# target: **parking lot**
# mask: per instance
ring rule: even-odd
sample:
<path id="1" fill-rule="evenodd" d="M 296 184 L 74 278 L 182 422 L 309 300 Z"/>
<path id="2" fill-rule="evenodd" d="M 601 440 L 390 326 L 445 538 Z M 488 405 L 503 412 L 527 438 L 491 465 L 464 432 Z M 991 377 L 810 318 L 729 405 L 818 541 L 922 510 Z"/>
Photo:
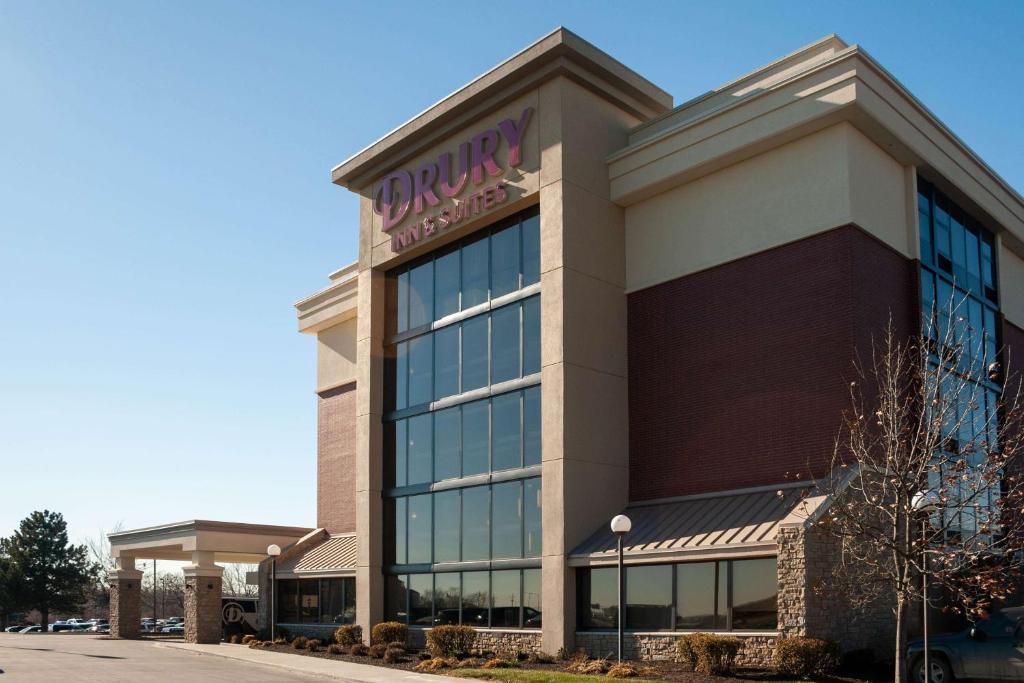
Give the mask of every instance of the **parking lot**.
<path id="1" fill-rule="evenodd" d="M 309 681 L 318 679 L 273 668 L 211 656 L 206 656 L 160 647 L 156 642 L 113 640 L 82 633 L 30 634 L 23 635 L 0 633 L 0 683 L 19 681 L 48 682 L 73 679 L 76 683 L 122 681 L 213 681 L 236 682 Z"/>

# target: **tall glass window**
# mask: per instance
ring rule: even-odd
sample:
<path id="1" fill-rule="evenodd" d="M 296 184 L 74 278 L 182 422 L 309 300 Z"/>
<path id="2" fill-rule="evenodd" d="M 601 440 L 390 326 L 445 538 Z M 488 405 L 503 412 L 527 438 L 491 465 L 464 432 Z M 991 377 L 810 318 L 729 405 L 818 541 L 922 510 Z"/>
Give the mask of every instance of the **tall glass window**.
<path id="1" fill-rule="evenodd" d="M 626 565 L 625 573 L 626 628 L 639 631 L 670 630 L 690 631 L 771 630 L 777 629 L 777 576 L 776 557 L 652 565 Z M 577 570 L 577 625 L 580 630 L 615 629 L 618 622 L 617 568 L 611 567 Z"/>
<path id="2" fill-rule="evenodd" d="M 277 598 L 277 623 L 343 624 L 353 623 L 355 619 L 355 579 L 348 577 L 333 578 L 301 579 L 278 579 L 275 591 Z"/>
<path id="3" fill-rule="evenodd" d="M 968 383 L 957 388 L 952 381 L 938 388 L 940 402 L 950 395 L 953 408 L 946 413 L 943 460 L 949 462 L 961 459 L 982 458 L 987 451 L 997 449 L 998 411 L 997 400 L 1003 380 L 999 368 L 999 303 L 995 271 L 995 239 L 992 233 L 934 186 L 918 177 L 918 214 L 921 256 L 921 279 L 922 329 L 933 345 L 932 363 L 934 368 L 949 366 L 945 350 L 952 346 L 961 349 L 957 371 Z M 977 530 L 977 516 L 969 510 L 949 525 L 968 536 Z M 977 498 L 977 482 L 969 482 L 967 495 Z M 988 495 L 999 495 L 994 487 L 980 502 L 984 508 L 991 504 Z"/>
<path id="4" fill-rule="evenodd" d="M 540 628 L 542 624 L 542 596 L 540 569 L 514 569 L 506 570 L 448 572 L 392 575 L 388 577 L 386 610 L 388 619 L 416 626 L 426 626 L 461 623 L 483 628 Z"/>
<path id="5" fill-rule="evenodd" d="M 387 300 L 384 439 L 388 568 L 386 608 L 390 616 L 414 624 L 461 623 L 532 629 L 540 626 L 540 558 L 542 553 L 540 339 L 540 220 L 536 209 L 513 217 L 387 274 Z M 481 564 L 516 559 L 518 568 L 482 570 Z"/>

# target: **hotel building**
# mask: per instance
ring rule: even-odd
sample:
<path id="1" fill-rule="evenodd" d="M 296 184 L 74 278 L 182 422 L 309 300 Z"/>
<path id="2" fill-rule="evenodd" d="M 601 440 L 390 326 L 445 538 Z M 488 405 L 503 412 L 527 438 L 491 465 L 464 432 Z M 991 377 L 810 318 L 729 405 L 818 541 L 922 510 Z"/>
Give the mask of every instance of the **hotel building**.
<path id="1" fill-rule="evenodd" d="M 418 639 L 431 625 L 462 622 L 479 628 L 485 643 L 529 650 L 613 651 L 616 619 L 615 543 L 608 520 L 624 512 L 634 524 L 625 539 L 627 655 L 662 657 L 684 631 L 728 632 L 744 637 L 743 661 L 764 662 L 779 634 L 835 638 L 847 648 L 891 647 L 883 607 L 855 612 L 826 586 L 836 550 L 796 509 L 813 478 L 826 475 L 847 394 L 852 361 L 892 319 L 900 330 L 915 330 L 922 305 L 955 289 L 970 300 L 970 323 L 992 346 L 1024 349 L 1024 200 L 863 49 L 832 35 L 678 106 L 667 92 L 569 31 L 558 28 L 335 167 L 332 182 L 360 196 L 358 261 L 330 275 L 330 285 L 296 304 L 299 330 L 316 337 L 319 433 L 316 529 L 289 545 L 277 562 L 277 622 L 296 632 L 330 628 L 343 620 L 369 627 L 386 619 L 407 622 Z"/>

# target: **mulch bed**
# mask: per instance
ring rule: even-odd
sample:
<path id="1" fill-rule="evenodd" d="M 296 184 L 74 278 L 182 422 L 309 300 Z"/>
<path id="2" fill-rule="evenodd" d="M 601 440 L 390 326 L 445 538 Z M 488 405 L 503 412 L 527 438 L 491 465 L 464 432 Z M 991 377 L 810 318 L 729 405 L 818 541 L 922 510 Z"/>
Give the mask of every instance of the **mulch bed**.
<path id="1" fill-rule="evenodd" d="M 783 680 L 774 672 L 752 669 L 738 670 L 736 675 L 730 678 L 701 674 L 690 671 L 683 664 L 669 661 L 648 661 L 636 663 L 644 667 L 648 667 L 657 672 L 645 677 L 678 683 L 707 683 L 711 681 L 741 680 L 754 681 L 776 681 Z M 278 644 L 271 647 L 260 647 L 255 649 L 375 666 L 412 672 L 419 661 L 419 651 L 409 650 L 403 661 L 391 664 L 370 656 L 354 656 L 346 654 L 331 655 L 323 647 L 314 652 L 303 649 L 295 649 L 289 644 Z M 827 679 L 830 683 L 859 683 L 888 680 L 887 671 L 879 677 L 850 677 L 840 676 Z M 530 670 L 564 671 L 564 661 L 550 664 L 534 664 L 523 661 L 518 668 Z M 432 673 L 442 674 L 453 670 L 443 669 Z M 593 678 L 613 681 L 602 676 L 596 676 Z"/>

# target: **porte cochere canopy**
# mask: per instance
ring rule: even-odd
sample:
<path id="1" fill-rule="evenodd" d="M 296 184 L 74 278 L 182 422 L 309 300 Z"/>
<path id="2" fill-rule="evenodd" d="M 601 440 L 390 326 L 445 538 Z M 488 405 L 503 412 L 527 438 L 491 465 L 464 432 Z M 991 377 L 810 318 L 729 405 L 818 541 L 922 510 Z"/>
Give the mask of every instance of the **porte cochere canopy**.
<path id="1" fill-rule="evenodd" d="M 218 643 L 221 638 L 221 580 L 223 569 L 215 563 L 257 563 L 265 559 L 268 546 L 274 544 L 286 548 L 311 532 L 310 528 L 223 522 L 206 520 L 193 520 L 118 532 L 107 535 L 117 567 L 110 572 L 110 614 L 111 636 L 119 638 L 135 638 L 139 636 L 141 621 L 141 589 L 142 573 L 135 568 L 135 560 L 170 560 L 191 562 L 182 568 L 185 579 L 184 635 L 186 642 L 203 643 Z"/>

